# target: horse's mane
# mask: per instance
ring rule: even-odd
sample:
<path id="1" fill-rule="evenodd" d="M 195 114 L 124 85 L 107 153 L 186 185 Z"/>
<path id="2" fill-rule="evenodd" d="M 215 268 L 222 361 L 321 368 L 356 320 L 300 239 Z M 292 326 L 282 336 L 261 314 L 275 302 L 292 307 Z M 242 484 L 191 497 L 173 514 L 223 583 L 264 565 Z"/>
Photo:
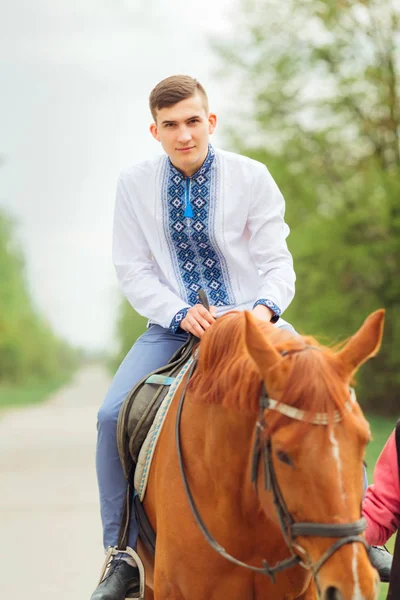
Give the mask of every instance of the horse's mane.
<path id="1" fill-rule="evenodd" d="M 262 378 L 258 368 L 249 353 L 246 344 L 246 315 L 242 312 L 232 312 L 218 319 L 203 337 L 200 346 L 198 365 L 189 387 L 192 399 L 196 402 L 208 404 L 217 404 L 248 413 L 258 412 Z M 326 413 L 332 421 L 336 410 L 345 418 L 347 413 L 344 409 L 349 396 L 345 391 L 344 378 L 341 365 L 335 356 L 337 348 L 330 348 L 322 345 L 310 336 L 294 335 L 287 331 L 277 328 L 266 322 L 258 321 L 259 328 L 279 353 L 288 352 L 281 360 L 288 364 L 290 370 L 281 401 L 306 411 L 311 419 L 318 413 Z M 287 418 L 272 410 L 268 421 L 270 430 L 277 428 Z"/>

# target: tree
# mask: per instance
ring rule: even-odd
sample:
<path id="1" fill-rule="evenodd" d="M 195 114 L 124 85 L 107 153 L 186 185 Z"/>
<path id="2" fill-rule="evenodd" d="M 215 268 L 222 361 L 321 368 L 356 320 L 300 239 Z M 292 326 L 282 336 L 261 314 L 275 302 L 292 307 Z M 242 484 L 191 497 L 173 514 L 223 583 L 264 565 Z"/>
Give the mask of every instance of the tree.
<path id="1" fill-rule="evenodd" d="M 24 383 L 30 380 L 44 380 L 69 373 L 76 367 L 77 359 L 77 352 L 56 336 L 46 321 L 36 308 L 30 295 L 26 280 L 24 258 L 21 250 L 15 238 L 13 221 L 4 212 L 0 212 L 0 382 Z"/>
<path id="2" fill-rule="evenodd" d="M 112 362 L 112 367 L 117 368 L 131 348 L 138 337 L 146 330 L 147 320 L 135 311 L 127 300 L 123 298 L 120 303 L 119 316 L 117 323 L 116 333 L 119 346 L 119 350 L 118 354 Z"/>
<path id="3" fill-rule="evenodd" d="M 396 414 L 400 385 L 400 347 L 399 340 L 400 288 L 398 264 L 400 253 L 400 157 L 399 6 L 388 0 L 288 0 L 284 3 L 273 0 L 241 0 L 229 39 L 213 43 L 222 65 L 220 76 L 225 75 L 236 90 L 235 104 L 243 106 L 241 124 L 230 128 L 228 136 L 236 149 L 267 164 L 287 198 L 287 218 L 292 228 L 292 235 L 289 239 L 298 277 L 296 299 L 287 314 L 299 330 L 335 338 L 351 335 L 370 311 L 382 306 L 387 309 L 384 342 L 379 356 L 364 368 L 360 382 L 362 403 L 373 409 Z"/>

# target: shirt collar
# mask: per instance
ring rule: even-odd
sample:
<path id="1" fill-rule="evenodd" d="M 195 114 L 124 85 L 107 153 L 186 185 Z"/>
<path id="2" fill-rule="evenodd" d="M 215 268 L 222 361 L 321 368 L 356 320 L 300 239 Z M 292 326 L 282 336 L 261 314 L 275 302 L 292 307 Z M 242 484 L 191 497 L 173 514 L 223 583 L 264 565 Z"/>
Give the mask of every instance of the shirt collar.
<path id="1" fill-rule="evenodd" d="M 194 174 L 189 177 L 192 179 L 200 175 L 203 175 L 209 171 L 213 163 L 215 156 L 215 150 L 210 143 L 208 146 L 208 152 L 206 158 L 201 166 Z M 185 178 L 184 174 L 175 167 L 172 163 L 169 157 L 168 158 L 169 167 L 173 174 L 180 176 L 183 180 Z"/>

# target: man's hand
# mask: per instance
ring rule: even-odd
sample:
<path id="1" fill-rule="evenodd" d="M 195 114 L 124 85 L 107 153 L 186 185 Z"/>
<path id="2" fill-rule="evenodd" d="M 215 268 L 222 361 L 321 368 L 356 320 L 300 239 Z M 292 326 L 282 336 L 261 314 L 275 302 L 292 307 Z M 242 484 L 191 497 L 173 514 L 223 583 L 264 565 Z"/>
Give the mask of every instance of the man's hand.
<path id="1" fill-rule="evenodd" d="M 257 318 L 261 320 L 270 322 L 272 317 L 274 316 L 274 315 L 273 311 L 268 308 L 267 306 L 260 304 L 259 303 L 252 311 L 252 312 Z"/>
<path id="2" fill-rule="evenodd" d="M 209 328 L 215 321 L 216 315 L 216 307 L 212 306 L 210 307 L 209 311 L 201 304 L 196 304 L 188 310 L 187 314 L 180 324 L 180 328 L 196 336 L 196 337 L 201 338 L 205 330 Z"/>

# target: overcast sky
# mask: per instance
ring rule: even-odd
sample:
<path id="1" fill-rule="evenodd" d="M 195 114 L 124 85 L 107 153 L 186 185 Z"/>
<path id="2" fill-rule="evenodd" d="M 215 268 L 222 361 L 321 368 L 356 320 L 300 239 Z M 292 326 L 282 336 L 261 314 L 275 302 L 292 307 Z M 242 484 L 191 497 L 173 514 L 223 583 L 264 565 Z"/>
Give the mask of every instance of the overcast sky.
<path id="1" fill-rule="evenodd" d="M 209 48 L 209 34 L 229 35 L 229 22 L 226 18 L 235 4 L 235 0 L 167 0 L 35 0 L 0 0 L 0 154 L 7 160 L 0 170 L 0 204 L 18 219 L 17 233 L 24 250 L 33 297 L 56 331 L 73 343 L 92 348 L 109 347 L 114 337 L 114 327 L 120 294 L 111 261 L 112 217 L 116 182 L 120 170 L 131 163 L 154 156 L 163 150 L 148 132 L 150 117 L 147 105 L 149 92 L 159 80 L 172 74 L 185 73 L 197 77 L 208 90 L 212 107 L 220 115 L 220 129 L 223 125 L 224 91 L 215 77 L 216 60 Z M 216 133 L 213 142 L 221 147 L 222 138 Z"/>

